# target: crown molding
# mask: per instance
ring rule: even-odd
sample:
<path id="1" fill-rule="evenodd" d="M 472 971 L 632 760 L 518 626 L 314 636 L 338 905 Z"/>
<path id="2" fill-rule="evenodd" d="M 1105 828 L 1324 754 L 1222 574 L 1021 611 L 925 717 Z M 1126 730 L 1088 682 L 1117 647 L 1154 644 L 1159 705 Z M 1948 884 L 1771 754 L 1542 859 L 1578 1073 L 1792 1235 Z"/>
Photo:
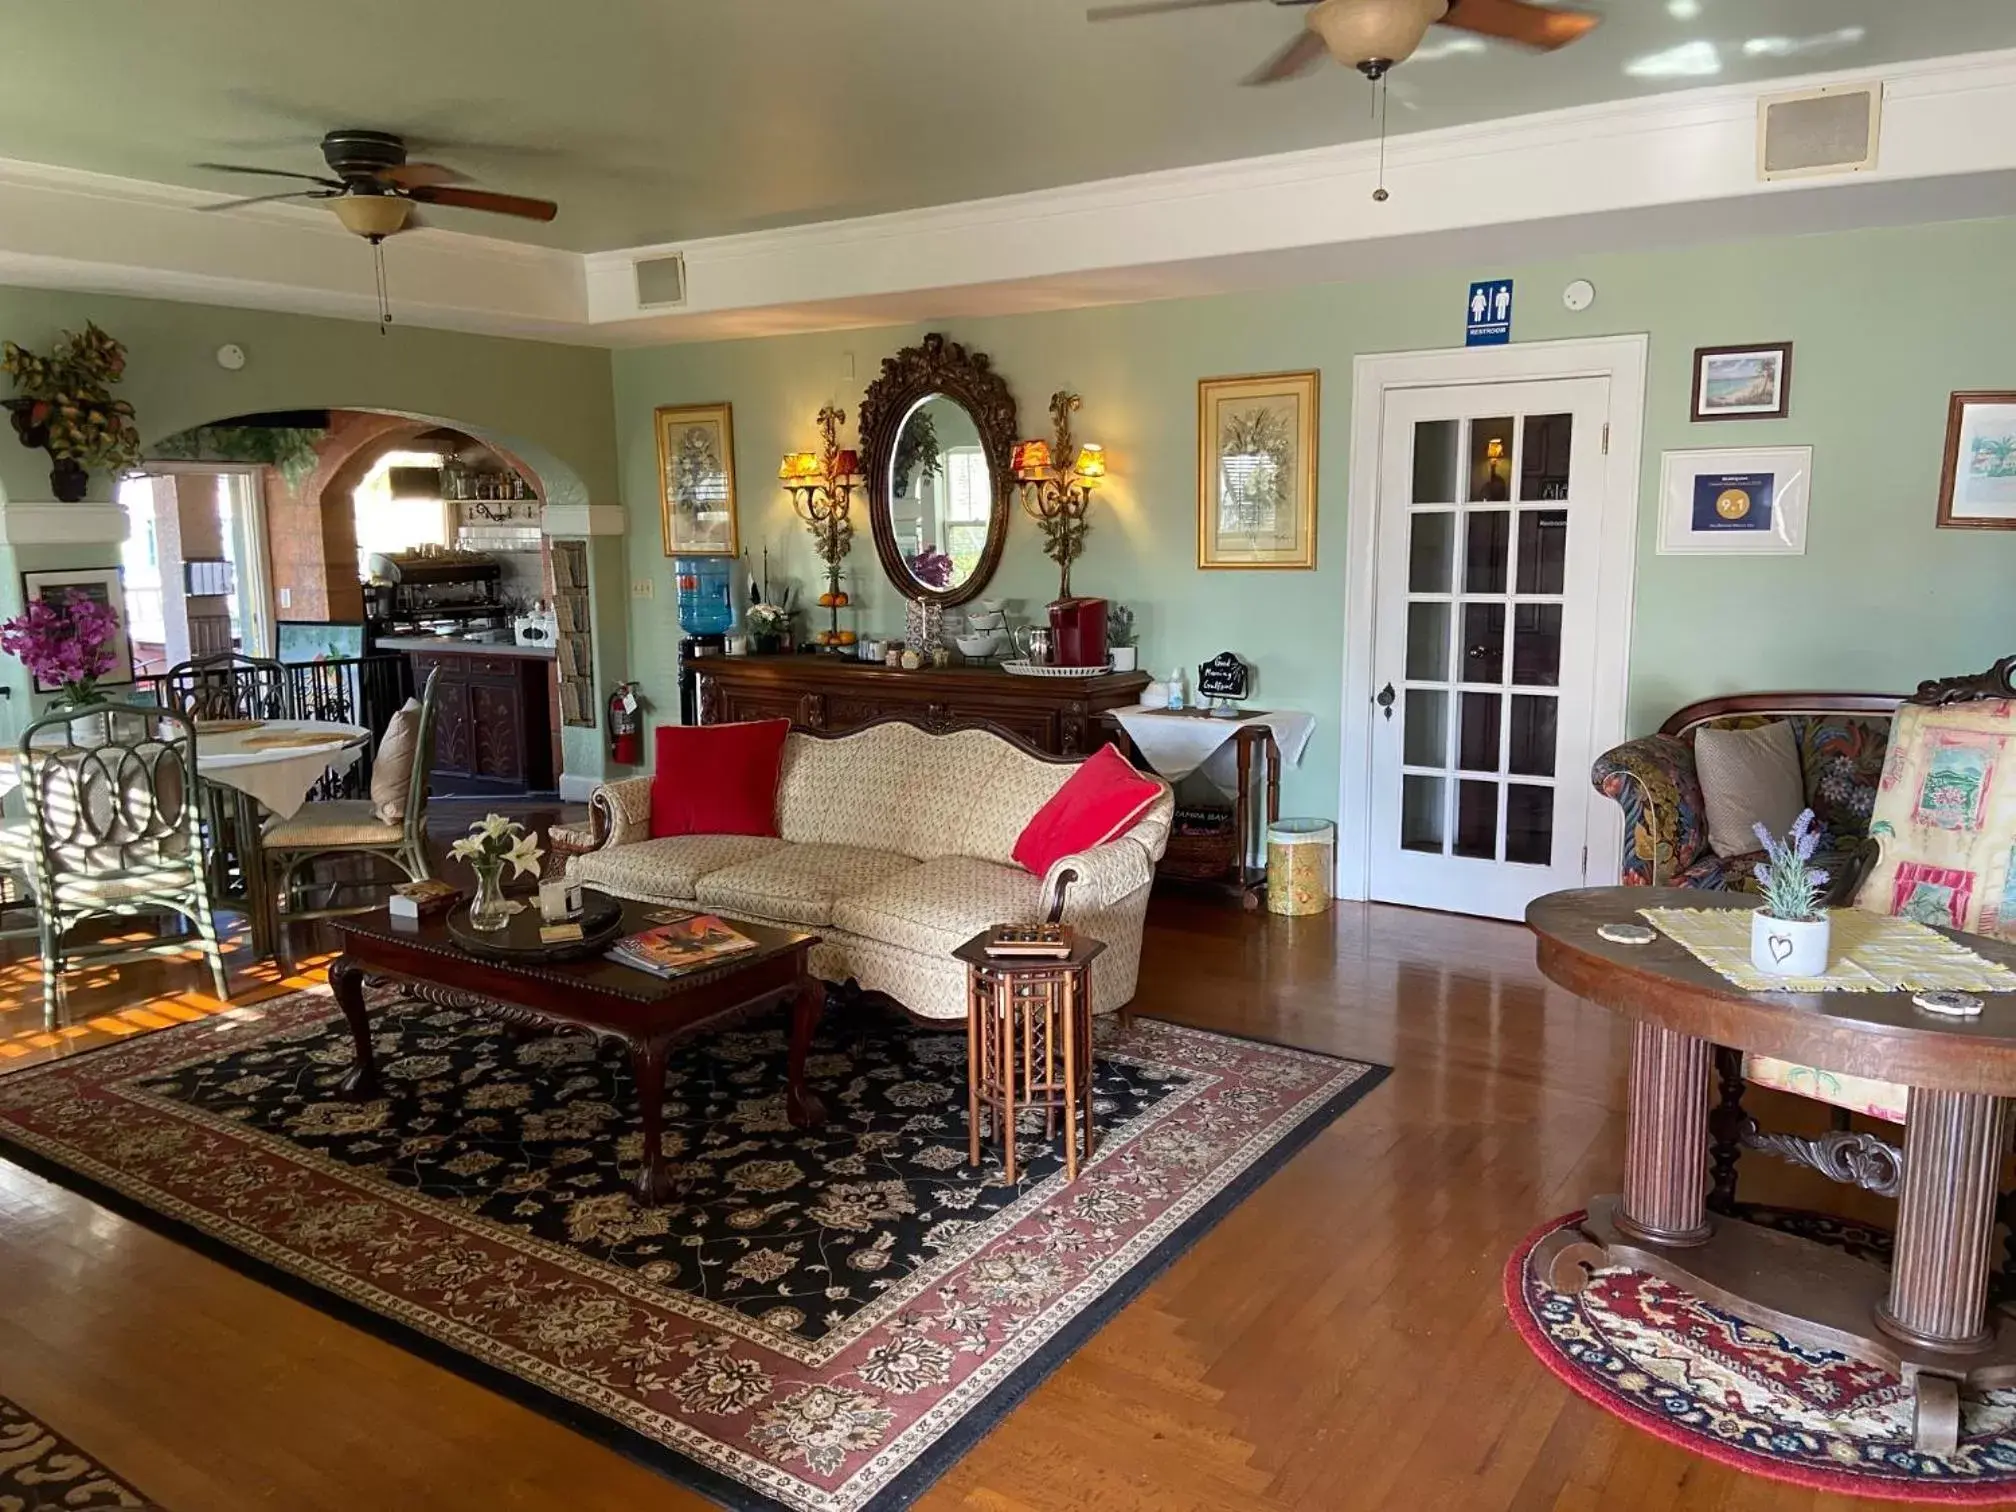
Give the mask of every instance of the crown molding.
<path id="1" fill-rule="evenodd" d="M 265 204 L 209 213 L 215 193 L 42 164 L 0 158 L 0 280 L 23 285 L 208 303 L 375 321 L 377 312 L 369 248 L 322 210 L 306 205 Z M 587 328 L 582 264 L 579 254 L 429 227 L 401 234 L 387 243 L 387 259 L 395 318 L 414 325 L 587 343 L 593 340 Z"/>
<path id="2" fill-rule="evenodd" d="M 10 499 L 0 502 L 0 542 L 12 547 L 56 545 L 111 545 L 125 542 L 132 530 L 127 510 L 115 503 L 85 502 L 71 503 Z"/>
<path id="3" fill-rule="evenodd" d="M 1375 205 L 1376 147 L 1349 143 L 835 222 L 584 254 L 429 227 L 401 234 L 387 248 L 394 316 L 404 324 L 612 347 L 742 337 L 1120 303 L 1394 273 L 1497 257 L 1542 257 L 1979 216 L 2006 205 L 2016 162 L 2016 49 L 1743 84 L 1711 86 L 1402 135 L 1387 143 L 1388 202 Z M 214 193 L 40 164 L 0 160 L 0 282 L 376 320 L 370 261 L 362 244 L 317 207 L 276 203 L 205 214 Z M 1756 102 L 1767 93 L 1880 79 L 1885 89 L 1880 163 L 1867 173 L 1763 183 L 1755 176 Z M 634 263 L 676 252 L 685 256 L 688 302 L 676 311 L 647 311 L 636 302 Z"/>

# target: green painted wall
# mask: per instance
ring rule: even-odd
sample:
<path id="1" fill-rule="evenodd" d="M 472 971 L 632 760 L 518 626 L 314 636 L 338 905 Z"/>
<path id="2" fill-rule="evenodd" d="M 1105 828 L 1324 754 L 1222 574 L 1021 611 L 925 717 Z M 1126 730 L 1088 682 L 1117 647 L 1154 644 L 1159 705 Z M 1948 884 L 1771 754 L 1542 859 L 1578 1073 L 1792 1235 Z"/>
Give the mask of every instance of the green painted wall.
<path id="1" fill-rule="evenodd" d="M 565 502 L 606 502 L 617 496 L 609 358 L 603 350 L 400 327 L 382 336 L 373 324 L 191 304 L 0 287 L 0 336 L 45 351 L 61 332 L 93 320 L 127 345 L 130 364 L 118 394 L 134 404 L 145 441 L 225 416 L 271 409 L 349 407 L 408 412 L 445 419 L 504 441 L 537 468 Z M 18 612 L 20 570 L 104 564 L 117 558 L 113 547 L 31 547 L 15 552 L 0 544 L 0 618 Z M 596 623 L 598 672 L 605 681 L 627 665 L 626 611 L 616 554 L 598 551 L 596 561 L 614 569 Z M 47 458 L 16 445 L 11 432 L 0 431 L 0 498 L 47 500 Z M 565 737 L 567 769 L 592 775 L 602 772 L 599 732 L 568 730 Z M 235 374 L 219 367 L 212 354 L 227 341 L 245 348 L 248 363 Z M 7 657 L 0 676 L 15 688 L 13 720 L 18 721 L 25 672 Z M 97 496 L 109 496 L 109 479 L 94 479 Z"/>
<path id="2" fill-rule="evenodd" d="M 1146 666 L 1162 674 L 1230 647 L 1258 665 L 1264 703 L 1309 708 L 1321 721 L 1302 767 L 1285 782 L 1289 811 L 1336 815 L 1351 364 L 1356 355 L 1457 344 L 1469 278 L 1514 274 L 1519 341 L 1649 331 L 1652 340 L 1629 709 L 1633 730 L 1651 729 L 1679 704 L 1717 692 L 1766 688 L 1909 689 L 1920 677 L 1977 670 L 2016 646 L 2016 533 L 1939 531 L 1933 525 L 1947 397 L 1956 388 L 2016 388 L 2016 305 L 2003 295 L 2016 260 L 2016 220 L 1995 220 L 1470 269 L 1413 278 L 932 325 L 990 355 L 1015 392 L 1025 434 L 1044 434 L 1049 393 L 1069 386 L 1085 396 L 1079 435 L 1105 442 L 1113 471 L 1073 585 L 1136 607 Z M 852 410 L 883 355 L 923 334 L 922 326 L 621 351 L 613 363 L 631 578 L 654 583 L 655 597 L 630 599 L 635 671 L 661 711 L 673 708 L 674 588 L 656 522 L 653 406 L 726 400 L 733 405 L 743 540 L 752 557 L 764 543 L 803 587 L 816 581 L 809 540 L 773 480 L 779 454 L 813 444 L 812 415 L 830 398 Z M 1199 572 L 1195 567 L 1195 380 L 1207 376 L 1301 368 L 1323 371 L 1318 567 L 1312 572 Z M 1811 443 L 1815 464 L 1808 552 L 1803 558 L 1715 559 L 1659 557 L 1652 550 L 1659 453 L 1666 448 Z M 1693 425 L 1686 418 L 1693 347 L 1790 338 L 1797 343 L 1789 420 Z M 1056 576 L 1031 522 L 1017 512 L 993 593 L 1039 605 L 1055 595 Z M 901 630 L 901 601 L 881 578 L 865 525 L 849 566 L 864 629 Z M 1560 305 L 1560 289 L 1579 276 L 1596 283 L 1596 304 L 1578 316 Z"/>

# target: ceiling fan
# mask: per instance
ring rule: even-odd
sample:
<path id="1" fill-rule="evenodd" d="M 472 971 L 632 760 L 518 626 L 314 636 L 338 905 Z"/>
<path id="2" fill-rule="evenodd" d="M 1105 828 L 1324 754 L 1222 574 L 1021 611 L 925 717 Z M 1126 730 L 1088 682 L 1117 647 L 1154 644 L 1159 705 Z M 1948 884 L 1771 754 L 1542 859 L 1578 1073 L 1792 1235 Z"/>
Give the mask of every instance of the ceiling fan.
<path id="1" fill-rule="evenodd" d="M 1602 18 L 1586 11 L 1537 5 L 1525 0 L 1268 0 L 1276 6 L 1308 6 L 1304 30 L 1244 81 L 1248 85 L 1271 84 L 1301 76 L 1328 54 L 1377 81 L 1416 50 L 1430 25 L 1436 24 L 1511 41 L 1541 50 L 1552 50 L 1578 39 L 1596 26 Z M 1088 21 L 1104 21 L 1254 2 L 1250 0 L 1143 0 L 1139 3 L 1099 6 L 1086 11 Z"/>
<path id="2" fill-rule="evenodd" d="M 292 199 L 325 200 L 346 229 L 375 243 L 419 223 L 415 206 L 448 206 L 545 222 L 553 220 L 559 207 L 550 201 L 457 185 L 464 175 L 437 163 L 409 161 L 407 143 L 395 134 L 347 127 L 327 133 L 320 143 L 326 175 L 246 165 L 203 163 L 196 166 L 207 170 L 299 180 L 311 186 L 232 200 L 201 207 L 204 211 L 219 211 L 256 203 Z"/>

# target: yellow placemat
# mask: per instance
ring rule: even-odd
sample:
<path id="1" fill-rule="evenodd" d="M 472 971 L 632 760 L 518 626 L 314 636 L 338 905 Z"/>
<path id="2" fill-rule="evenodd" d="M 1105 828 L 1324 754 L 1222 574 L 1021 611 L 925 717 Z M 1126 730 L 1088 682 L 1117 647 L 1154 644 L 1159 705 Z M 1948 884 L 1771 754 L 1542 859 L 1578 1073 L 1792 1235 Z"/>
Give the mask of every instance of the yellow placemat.
<path id="1" fill-rule="evenodd" d="M 1847 909 L 1831 911 L 1830 967 L 1824 977 L 1792 978 L 1757 971 L 1750 959 L 1751 911 L 1742 909 L 1661 909 L 1640 909 L 1642 917 L 1732 983 L 1748 991 L 1861 992 L 1953 990 L 1977 992 L 2016 992 L 2016 972 L 1987 960 L 1916 921 Z"/>

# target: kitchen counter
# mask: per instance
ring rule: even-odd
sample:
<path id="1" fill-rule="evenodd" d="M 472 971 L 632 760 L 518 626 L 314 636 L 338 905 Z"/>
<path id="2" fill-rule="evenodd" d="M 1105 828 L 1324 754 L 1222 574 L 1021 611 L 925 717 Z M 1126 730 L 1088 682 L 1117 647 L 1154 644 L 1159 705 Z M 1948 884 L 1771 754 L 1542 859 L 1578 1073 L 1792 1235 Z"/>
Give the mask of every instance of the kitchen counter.
<path id="1" fill-rule="evenodd" d="M 373 643 L 376 651 L 383 652 L 402 652 L 435 655 L 454 654 L 493 657 L 516 657 L 550 662 L 556 659 L 556 651 L 552 646 L 518 645 L 507 642 L 492 643 L 447 637 L 412 636 L 380 638 Z"/>

